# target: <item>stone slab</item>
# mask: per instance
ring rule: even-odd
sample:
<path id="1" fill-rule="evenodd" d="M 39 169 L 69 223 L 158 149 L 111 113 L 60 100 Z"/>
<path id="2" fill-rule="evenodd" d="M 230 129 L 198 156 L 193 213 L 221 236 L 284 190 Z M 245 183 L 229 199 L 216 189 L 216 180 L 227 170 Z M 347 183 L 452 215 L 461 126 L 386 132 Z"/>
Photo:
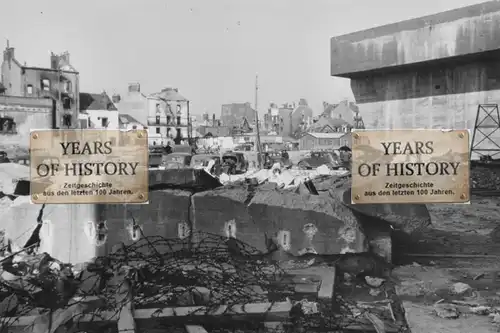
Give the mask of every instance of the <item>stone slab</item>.
<path id="1" fill-rule="evenodd" d="M 296 274 L 297 276 L 314 274 L 315 275 L 320 276 L 321 280 L 320 287 L 318 291 L 318 299 L 323 300 L 334 299 L 334 295 L 336 272 L 335 267 L 309 267 L 306 269 L 299 269 L 287 270 L 287 273 Z"/>

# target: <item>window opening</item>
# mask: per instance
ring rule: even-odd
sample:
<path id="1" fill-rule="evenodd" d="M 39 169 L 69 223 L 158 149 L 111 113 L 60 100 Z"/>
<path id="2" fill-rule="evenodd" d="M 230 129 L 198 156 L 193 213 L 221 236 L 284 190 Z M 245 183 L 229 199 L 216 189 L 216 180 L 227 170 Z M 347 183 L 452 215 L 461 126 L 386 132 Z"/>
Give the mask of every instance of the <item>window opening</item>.
<path id="1" fill-rule="evenodd" d="M 46 79 L 42 79 L 41 82 L 41 86 L 42 90 L 46 91 L 50 91 L 50 80 Z"/>

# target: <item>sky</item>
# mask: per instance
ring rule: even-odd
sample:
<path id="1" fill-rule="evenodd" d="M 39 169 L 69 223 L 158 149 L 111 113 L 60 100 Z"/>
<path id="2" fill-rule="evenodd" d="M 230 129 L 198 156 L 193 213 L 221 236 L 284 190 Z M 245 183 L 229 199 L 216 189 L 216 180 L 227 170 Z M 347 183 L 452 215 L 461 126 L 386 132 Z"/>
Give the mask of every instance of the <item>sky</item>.
<path id="1" fill-rule="evenodd" d="M 271 101 L 280 104 L 305 98 L 317 115 L 321 112 L 323 101 L 334 103 L 346 98 L 353 99 L 348 79 L 330 77 L 330 37 L 483 2 L 471 0 L 264 0 L 87 0 L 18 0 L 2 3 L 0 26 L 5 46 L 8 39 L 19 61 L 30 66 L 50 67 L 50 51 L 57 53 L 69 50 L 72 64 L 80 73 L 81 92 L 98 93 L 102 92 L 126 94 L 128 83 L 139 82 L 143 93 L 155 93 L 166 87 L 177 87 L 181 94 L 191 100 L 191 111 L 196 114 L 206 112 L 220 115 L 221 103 L 251 102 L 254 106 L 256 74 L 259 82 L 258 107 L 260 113 L 265 112 Z"/>

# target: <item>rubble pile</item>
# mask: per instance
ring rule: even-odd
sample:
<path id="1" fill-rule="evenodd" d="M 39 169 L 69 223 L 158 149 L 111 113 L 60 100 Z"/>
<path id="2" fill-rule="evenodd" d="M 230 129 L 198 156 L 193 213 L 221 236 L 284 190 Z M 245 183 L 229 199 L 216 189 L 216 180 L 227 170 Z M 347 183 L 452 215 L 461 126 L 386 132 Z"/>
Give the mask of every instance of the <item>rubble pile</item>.
<path id="1" fill-rule="evenodd" d="M 66 264 L 44 253 L 28 253 L 29 248 L 20 253 L 13 253 L 0 258 L 0 331 L 12 331 L 15 325 L 19 329 L 36 333 L 77 331 L 91 324 L 92 331 L 105 331 L 116 326 L 119 312 L 123 312 L 129 299 L 123 295 L 133 295 L 132 306 L 135 310 L 155 309 L 148 324 L 148 328 L 165 329 L 165 321 L 157 320 L 155 314 L 166 308 L 196 306 L 200 308 L 193 315 L 211 316 L 221 306 L 232 306 L 273 302 L 289 303 L 291 307 L 290 316 L 283 319 L 282 325 L 290 325 L 300 318 L 301 325 L 315 327 L 319 325 L 332 330 L 339 330 L 344 324 L 340 319 L 352 313 L 333 311 L 331 305 L 294 298 L 295 285 L 289 283 L 291 278 L 275 263 L 255 259 L 264 254 L 242 242 L 217 235 L 196 232 L 192 235 L 201 241 L 195 247 L 186 248 L 181 240 L 150 236 L 127 246 L 119 243 L 106 257 L 99 257 L 89 262 L 76 265 Z M 245 325 L 259 325 L 260 321 L 250 317 Z M 157 248 L 170 248 L 168 252 L 159 252 Z M 239 324 L 246 319 L 238 318 Z"/>
<path id="2" fill-rule="evenodd" d="M 492 168 L 481 166 L 472 166 L 471 169 L 471 183 L 470 185 L 472 189 L 482 189 L 489 190 L 500 191 L 500 168 Z"/>
<path id="3" fill-rule="evenodd" d="M 137 310 L 146 306 L 191 306 L 195 305 L 214 306 L 225 304 L 245 304 L 251 302 L 263 301 L 276 278 L 282 274 L 278 267 L 269 263 L 263 264 L 257 261 L 250 261 L 238 266 L 236 272 L 230 262 L 227 246 L 221 247 L 226 242 L 226 238 L 217 235 L 197 234 L 198 238 L 203 239 L 196 247 L 188 249 L 183 247 L 180 240 L 150 237 L 126 247 L 122 246 L 107 256 L 79 265 L 65 264 L 45 253 L 28 253 L 29 249 L 20 253 L 14 253 L 0 258 L 0 295 L 3 296 L 0 302 L 0 330 L 12 324 L 20 316 L 37 316 L 30 331 L 37 333 L 47 332 L 52 323 L 64 324 L 78 314 L 92 311 L 96 316 L 103 311 L 119 309 L 122 305 L 116 303 L 115 297 L 118 292 L 117 286 L 126 279 L 134 279 L 134 305 Z M 257 251 L 239 242 L 239 251 L 245 257 Z M 158 248 L 172 249 L 177 247 L 178 251 L 158 252 Z M 46 320 L 50 315 L 48 309 L 52 310 L 52 320 Z M 270 270 L 276 274 L 267 274 L 266 269 Z M 143 247 L 150 247 L 150 251 L 144 251 Z M 73 309 L 78 303 L 79 309 Z"/>

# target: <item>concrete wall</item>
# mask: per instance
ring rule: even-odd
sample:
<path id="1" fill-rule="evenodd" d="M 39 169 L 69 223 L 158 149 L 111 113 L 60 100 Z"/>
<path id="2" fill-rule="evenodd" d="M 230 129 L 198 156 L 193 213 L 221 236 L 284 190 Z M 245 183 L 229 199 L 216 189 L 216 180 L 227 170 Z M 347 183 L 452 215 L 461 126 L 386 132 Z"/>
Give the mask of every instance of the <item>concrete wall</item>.
<path id="1" fill-rule="evenodd" d="M 118 242 L 129 244 L 134 242 L 129 231 L 133 218 L 139 224 L 145 236 L 158 236 L 168 238 L 179 238 L 179 224 L 186 223 L 193 226 L 194 230 L 225 236 L 228 221 L 235 219 L 235 237 L 262 251 L 265 251 L 264 233 L 271 235 L 280 231 L 288 231 L 290 235 L 290 250 L 295 253 L 309 244 L 302 227 L 311 222 L 319 229 L 312 244 L 319 253 L 339 253 L 348 248 L 357 252 L 365 250 L 365 239 L 356 226 L 356 221 L 348 209 L 344 207 L 346 222 L 339 220 L 338 210 L 333 205 L 330 199 L 320 196 L 259 190 L 252 199 L 244 186 L 221 188 L 192 195 L 188 192 L 177 190 L 164 190 L 150 192 L 150 205 L 100 205 L 98 209 L 100 218 L 107 221 L 108 231 L 108 243 L 97 251 L 102 256 Z M 341 237 L 350 227 L 354 233 L 355 240 L 347 240 Z M 172 251 L 167 246 L 155 244 L 158 252 Z M 154 251 L 144 246 L 144 251 Z M 187 245 L 187 241 L 179 246 Z"/>
<path id="2" fill-rule="evenodd" d="M 500 1 L 491 1 L 485 3 L 457 9 L 432 15 L 331 38 L 331 75 L 349 77 L 350 73 L 354 73 L 441 59 L 451 57 L 462 56 L 499 49 L 500 43 Z"/>
<path id="3" fill-rule="evenodd" d="M 438 14 L 332 38 L 332 50 L 331 71 L 332 75 L 351 78 L 351 86 L 366 128 L 370 129 L 441 128 L 469 129 L 473 131 L 479 104 L 500 104 L 500 66 L 498 62 L 500 55 L 500 2 L 494 1 L 483 4 L 476 5 Z M 495 148 L 492 144 L 485 141 L 480 148 Z M 491 137 L 495 141 L 500 141 L 500 130 Z M 491 119 L 482 125 L 495 125 Z M 490 133 L 493 129 L 484 129 L 483 132 Z M 485 137 L 480 134 L 479 139 Z"/>
<path id="4" fill-rule="evenodd" d="M 87 235 L 84 228 L 88 221 L 96 221 L 95 209 L 95 205 L 76 204 L 72 205 L 48 205 L 44 208 L 43 219 L 43 225 L 40 231 L 40 235 L 43 240 L 41 244 L 41 251 L 49 253 L 52 256 L 63 262 L 76 263 L 82 263 L 90 261 L 97 253 L 97 247 Z M 25 245 L 36 226 L 37 222 L 37 218 L 42 205 L 36 205 L 31 203 L 29 196 L 17 198 L 9 207 L 0 205 L 2 216 L 2 228 L 5 232 L 8 238 L 12 239 L 16 246 L 21 247 Z"/>
<path id="5" fill-rule="evenodd" d="M 479 104 L 500 104 L 500 64 L 495 61 L 478 61 L 460 65 L 450 64 L 446 66 L 432 66 L 401 72 L 382 73 L 362 79 L 355 78 L 351 80 L 351 86 L 356 97 L 366 128 L 386 129 L 407 128 L 466 128 L 473 131 Z M 500 141 L 500 132 L 496 132 L 492 138 Z M 490 118 L 483 124 L 494 124 Z M 492 130 L 483 130 L 487 133 Z M 486 147 L 492 148 L 491 144 Z"/>

